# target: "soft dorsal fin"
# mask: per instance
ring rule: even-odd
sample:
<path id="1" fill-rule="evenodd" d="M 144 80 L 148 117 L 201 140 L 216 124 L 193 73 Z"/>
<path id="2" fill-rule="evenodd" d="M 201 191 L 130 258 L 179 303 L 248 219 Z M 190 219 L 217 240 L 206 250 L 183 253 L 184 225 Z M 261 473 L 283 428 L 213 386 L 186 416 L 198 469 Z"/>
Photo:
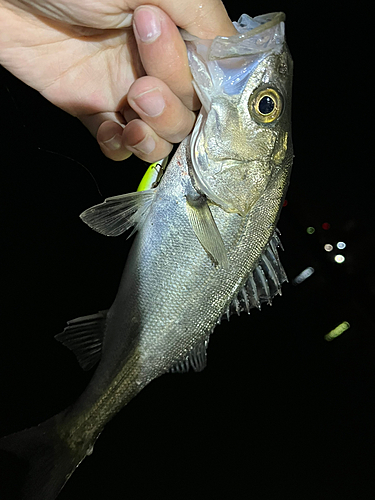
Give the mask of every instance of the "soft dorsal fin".
<path id="1" fill-rule="evenodd" d="M 144 191 L 139 191 L 125 194 L 108 198 L 102 203 L 94 206 L 84 211 L 80 216 L 83 221 L 93 229 L 98 232 L 107 236 L 117 236 L 134 226 L 134 228 L 129 237 L 140 228 L 147 214 L 155 193 L 155 189 L 151 189 Z"/>
<path id="2" fill-rule="evenodd" d="M 187 211 L 190 223 L 199 241 L 204 249 L 208 254 L 215 264 L 227 269 L 229 268 L 229 263 L 227 253 L 221 236 L 212 215 L 205 196 L 196 193 L 193 195 L 189 195 L 186 197 L 187 201 Z"/>
<path id="3" fill-rule="evenodd" d="M 54 337 L 64 345 L 73 351 L 81 367 L 85 370 L 89 370 L 100 360 L 105 327 L 107 311 L 100 311 L 99 313 L 77 318 L 68 322 L 65 330 Z"/>
<path id="4" fill-rule="evenodd" d="M 189 371 L 190 367 L 195 371 L 198 372 L 202 371 L 206 366 L 207 362 L 207 354 L 208 338 L 194 347 L 184 358 L 180 360 L 169 370 L 173 373 L 184 373 Z"/>

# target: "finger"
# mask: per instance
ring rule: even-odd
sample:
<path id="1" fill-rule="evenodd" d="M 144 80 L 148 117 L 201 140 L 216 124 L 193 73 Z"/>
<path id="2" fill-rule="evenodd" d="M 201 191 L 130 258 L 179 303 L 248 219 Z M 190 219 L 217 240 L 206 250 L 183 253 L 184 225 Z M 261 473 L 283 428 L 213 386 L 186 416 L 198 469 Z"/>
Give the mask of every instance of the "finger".
<path id="1" fill-rule="evenodd" d="M 218 36 L 230 36 L 237 33 L 230 20 L 223 4 L 221 0 L 186 0 L 149 0 L 149 4 L 156 4 L 167 13 L 176 25 L 186 30 L 193 35 L 205 39 L 212 39 Z M 131 9 L 135 9 L 143 4 L 144 0 L 129 0 L 128 4 Z"/>
<path id="2" fill-rule="evenodd" d="M 100 147 L 103 153 L 109 158 L 115 161 L 121 161 L 127 159 L 132 153 L 124 146 L 122 136 L 123 131 L 123 127 L 116 123 L 112 121 L 104 121 L 100 126 L 97 133 L 97 140 Z"/>
<path id="3" fill-rule="evenodd" d="M 195 113 L 188 109 L 164 82 L 154 77 L 145 76 L 135 81 L 129 90 L 127 99 L 128 103 L 137 115 L 154 130 L 157 135 L 169 142 L 174 143 L 181 142 L 192 130 L 196 117 Z"/>
<path id="4" fill-rule="evenodd" d="M 77 116 L 80 120 L 97 140 L 100 147 L 105 156 L 115 161 L 119 161 L 127 159 L 132 154 L 122 145 L 122 132 L 125 125 L 124 117 L 120 113 L 108 112 L 103 112 L 90 115 Z M 131 111 L 134 116 L 134 112 L 132 109 Z"/>
<path id="5" fill-rule="evenodd" d="M 124 128 L 122 137 L 123 145 L 128 150 L 146 162 L 152 163 L 168 156 L 172 149 L 172 144 L 158 136 L 152 128 L 140 119 L 133 120 Z"/>
<path id="6" fill-rule="evenodd" d="M 187 53 L 185 44 L 175 24 L 165 12 L 155 6 L 147 5 L 136 9 L 133 17 L 134 21 L 133 26 L 135 36 L 137 43 L 140 56 L 146 74 L 160 79 L 166 83 L 169 87 L 181 100 L 188 108 L 194 110 L 199 108 L 199 101 L 192 85 L 192 79 L 188 63 Z"/>

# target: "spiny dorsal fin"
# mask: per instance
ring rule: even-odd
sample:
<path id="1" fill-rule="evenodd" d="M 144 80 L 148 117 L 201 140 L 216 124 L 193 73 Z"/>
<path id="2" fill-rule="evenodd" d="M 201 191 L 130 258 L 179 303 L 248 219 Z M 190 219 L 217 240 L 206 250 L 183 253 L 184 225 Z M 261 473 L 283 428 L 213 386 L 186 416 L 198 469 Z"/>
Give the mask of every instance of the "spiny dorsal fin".
<path id="1" fill-rule="evenodd" d="M 180 360 L 169 370 L 173 373 L 184 373 L 189 371 L 190 367 L 195 371 L 198 372 L 202 371 L 206 366 L 207 362 L 207 355 L 208 337 L 207 339 L 195 346 L 184 358 Z"/>
<path id="2" fill-rule="evenodd" d="M 199 241 L 204 249 L 208 254 L 215 264 L 220 266 L 225 269 L 229 269 L 229 263 L 227 253 L 222 238 L 211 213 L 206 197 L 197 193 L 194 195 L 187 195 L 187 211 L 190 223 Z"/>
<path id="3" fill-rule="evenodd" d="M 81 367 L 85 370 L 89 370 L 100 360 L 104 333 L 106 322 L 107 311 L 100 311 L 99 313 L 87 316 L 77 318 L 68 322 L 65 330 L 54 337 L 69 349 L 73 351 Z"/>
<path id="4" fill-rule="evenodd" d="M 133 230 L 129 237 L 140 228 L 146 216 L 154 196 L 155 190 L 150 188 L 150 190 L 134 192 L 108 198 L 102 203 L 94 206 L 84 211 L 80 216 L 83 221 L 93 229 L 98 232 L 107 236 L 117 236 L 134 226 Z"/>

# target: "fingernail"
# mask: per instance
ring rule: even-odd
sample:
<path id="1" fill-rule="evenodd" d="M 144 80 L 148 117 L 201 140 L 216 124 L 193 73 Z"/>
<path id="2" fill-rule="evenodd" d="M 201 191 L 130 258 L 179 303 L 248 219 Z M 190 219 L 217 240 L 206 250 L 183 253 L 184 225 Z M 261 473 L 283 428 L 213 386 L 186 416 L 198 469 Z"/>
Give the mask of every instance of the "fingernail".
<path id="1" fill-rule="evenodd" d="M 140 152 L 145 154 L 149 154 L 154 150 L 156 145 L 154 140 L 151 136 L 147 135 L 146 136 L 142 141 L 141 141 L 137 144 L 131 147 L 136 150 Z"/>
<path id="2" fill-rule="evenodd" d="M 161 114 L 165 107 L 165 102 L 161 92 L 158 88 L 154 88 L 138 95 L 134 99 L 135 102 L 144 113 L 151 117 L 155 117 Z"/>
<path id="3" fill-rule="evenodd" d="M 114 136 L 107 140 L 101 142 L 107 147 L 107 148 L 114 151 L 120 149 L 122 144 L 121 139 L 121 135 L 117 134 L 114 135 Z"/>
<path id="4" fill-rule="evenodd" d="M 133 19 L 135 29 L 141 41 L 145 43 L 151 43 L 157 39 L 161 35 L 160 19 L 157 13 L 150 8 L 141 7 L 137 9 L 134 14 Z"/>

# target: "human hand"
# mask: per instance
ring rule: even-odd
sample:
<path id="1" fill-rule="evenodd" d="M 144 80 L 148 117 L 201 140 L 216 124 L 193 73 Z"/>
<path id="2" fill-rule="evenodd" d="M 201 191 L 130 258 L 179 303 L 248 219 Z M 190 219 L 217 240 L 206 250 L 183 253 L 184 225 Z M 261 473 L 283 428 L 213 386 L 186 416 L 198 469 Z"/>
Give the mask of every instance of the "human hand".
<path id="1" fill-rule="evenodd" d="M 80 119 L 97 139 L 104 154 L 114 160 L 124 160 L 133 153 L 147 162 L 154 162 L 168 155 L 174 143 L 180 142 L 192 130 L 199 102 L 192 86 L 185 46 L 176 25 L 201 38 L 213 38 L 218 35 L 229 36 L 236 32 L 220 0 L 161 0 L 158 7 L 154 5 L 141 6 L 141 0 L 99 0 L 95 2 L 87 0 L 37 0 L 0 0 L 0 63 L 16 76 L 35 89 L 54 104 Z"/>

